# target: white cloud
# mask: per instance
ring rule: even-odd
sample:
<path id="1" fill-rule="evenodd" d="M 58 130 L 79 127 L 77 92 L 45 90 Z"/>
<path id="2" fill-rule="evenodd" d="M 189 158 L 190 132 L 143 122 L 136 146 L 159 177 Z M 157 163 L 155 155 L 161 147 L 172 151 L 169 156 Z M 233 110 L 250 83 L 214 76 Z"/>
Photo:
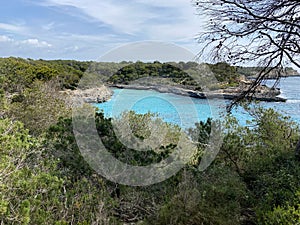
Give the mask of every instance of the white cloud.
<path id="1" fill-rule="evenodd" d="M 146 19 L 147 20 L 154 17 L 154 14 L 143 9 L 137 4 L 131 4 L 126 1 L 116 3 L 116 1 L 104 0 L 99 1 L 97 0 L 87 0 L 83 2 L 76 0 L 46 0 L 46 4 L 54 6 L 71 6 L 76 8 L 80 10 L 85 14 L 92 18 L 97 20 L 111 27 L 117 31 L 130 34 L 137 32 L 140 28 L 140 25 L 144 23 Z"/>
<path id="2" fill-rule="evenodd" d="M 28 45 L 39 48 L 51 47 L 53 46 L 45 41 L 41 41 L 37 39 L 29 39 L 19 42 L 26 45 Z"/>
<path id="3" fill-rule="evenodd" d="M 5 44 L 9 44 L 10 47 L 14 45 L 14 46 L 25 47 L 43 48 L 48 48 L 52 47 L 52 45 L 45 41 L 41 41 L 37 39 L 32 39 L 20 40 L 16 40 L 5 35 L 0 35 L 0 43 Z"/>
<path id="4" fill-rule="evenodd" d="M 47 14 L 42 18 L 32 10 L 32 17 L 36 20 L 26 20 L 23 18 L 17 18 L 15 24 L 11 21 L 4 23 L 0 23 L 0 43 L 2 54 L 6 54 L 19 55 L 25 57 L 33 56 L 41 59 L 43 56 L 55 58 L 63 57 L 68 58 L 95 59 L 108 50 L 124 44 L 140 41 L 148 40 L 177 43 L 183 46 L 191 46 L 191 50 L 195 49 L 189 44 L 197 42 L 193 39 L 201 29 L 201 20 L 195 16 L 196 10 L 192 5 L 190 0 L 128 0 L 126 1 L 116 0 L 42 0 L 38 1 L 34 0 L 25 0 L 31 3 L 37 4 L 41 7 L 48 7 L 41 10 L 50 10 L 51 14 Z M 75 27 L 77 23 L 79 27 Z"/>
<path id="5" fill-rule="evenodd" d="M 46 41 L 42 41 L 38 39 L 26 39 L 18 40 L 15 38 L 11 38 L 7 36 L 3 35 L 0 35 L 0 42 L 1 56 L 3 57 L 7 57 L 11 56 L 27 58 L 45 58 L 49 57 L 50 51 L 50 50 L 54 49 L 57 51 L 52 55 L 56 55 L 55 59 L 56 57 L 57 59 L 57 54 L 60 49 L 59 47 L 53 46 L 47 42 Z"/>
<path id="6" fill-rule="evenodd" d="M 0 23 L 0 30 L 3 30 L 13 32 L 21 32 L 25 30 L 25 27 L 17 25 L 10 24 L 6 23 Z"/>
<path id="7" fill-rule="evenodd" d="M 49 6 L 55 6 L 63 8 L 67 6 L 75 7 L 83 13 L 91 18 L 100 22 L 111 28 L 116 32 L 130 34 L 136 36 L 142 36 L 146 39 L 165 40 L 174 40 L 174 37 L 183 38 L 189 38 L 195 36 L 200 28 L 201 23 L 200 19 L 195 17 L 196 10 L 192 5 L 190 0 L 130 0 L 124 1 L 100 0 L 85 0 L 84 2 L 80 0 L 43 0 Z"/>
<path id="8" fill-rule="evenodd" d="M 62 33 L 64 34 L 57 35 L 57 38 L 61 39 L 65 41 L 66 40 L 85 42 L 109 42 L 113 40 L 120 40 L 120 38 L 118 38 L 114 35 L 109 34 L 97 35 L 89 34 L 91 35 L 83 34 L 66 33 Z"/>
<path id="9" fill-rule="evenodd" d="M 176 7 L 185 6 L 191 3 L 191 1 L 189 0 L 158 0 L 136 0 L 136 2 L 150 5 L 154 6 L 169 7 Z"/>
<path id="10" fill-rule="evenodd" d="M 0 42 L 13 42 L 14 40 L 15 39 L 11 39 L 10 37 L 4 35 L 0 35 Z"/>

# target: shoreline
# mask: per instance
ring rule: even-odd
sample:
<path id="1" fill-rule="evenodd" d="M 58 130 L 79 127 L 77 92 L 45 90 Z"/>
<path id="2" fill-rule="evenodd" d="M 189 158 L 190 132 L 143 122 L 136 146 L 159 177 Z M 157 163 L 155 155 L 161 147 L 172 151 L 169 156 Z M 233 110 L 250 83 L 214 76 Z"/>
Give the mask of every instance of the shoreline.
<path id="1" fill-rule="evenodd" d="M 162 86 L 158 85 L 152 86 L 130 85 L 117 84 L 115 85 L 110 85 L 107 87 L 114 88 L 122 89 L 145 90 L 152 90 L 157 91 L 161 93 L 169 93 L 196 98 L 203 99 L 220 99 L 233 100 L 238 97 L 241 93 L 242 92 L 236 92 L 236 89 L 220 89 L 215 91 L 203 92 L 191 90 L 173 86 Z M 277 91 L 272 91 L 268 93 L 257 93 L 250 98 L 253 100 L 269 102 L 285 102 L 288 100 L 287 99 L 277 96 L 281 93 Z"/>

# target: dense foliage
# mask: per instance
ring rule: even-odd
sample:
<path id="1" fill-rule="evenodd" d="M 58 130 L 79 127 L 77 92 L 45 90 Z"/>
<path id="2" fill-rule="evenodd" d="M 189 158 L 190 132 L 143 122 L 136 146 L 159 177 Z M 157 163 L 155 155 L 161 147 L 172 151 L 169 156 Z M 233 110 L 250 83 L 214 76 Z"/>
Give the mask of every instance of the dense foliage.
<path id="1" fill-rule="evenodd" d="M 38 80 L 47 81 L 51 80 L 55 78 L 60 81 L 62 87 L 68 88 L 72 89 L 76 87 L 76 86 L 83 74 L 88 68 L 90 63 L 88 62 L 82 62 L 70 60 L 55 60 L 51 61 L 16 58 L 10 57 L 12 58 L 0 58 L 0 70 L 1 78 L 0 87 L 9 92 L 19 92 L 26 88 L 30 87 L 34 81 Z"/>
<path id="2" fill-rule="evenodd" d="M 238 73 L 247 77 L 256 78 L 263 69 L 263 67 L 237 67 L 237 69 Z M 297 71 L 297 70 L 294 69 L 290 67 L 286 67 L 282 72 L 283 72 L 281 75 L 282 77 L 287 76 L 295 75 L 295 76 L 299 75 Z M 271 79 L 277 79 L 278 77 L 278 71 L 274 70 L 276 71 L 272 71 L 268 74 L 267 74 L 266 78 Z"/>
<path id="3" fill-rule="evenodd" d="M 17 58 L 0 58 L 0 89 L 15 95 L 22 93 L 27 88 L 31 88 L 32 84 L 37 81 L 41 81 L 45 82 L 55 79 L 61 89 L 75 89 L 84 73 L 89 74 L 94 74 L 102 83 L 124 84 L 128 84 L 133 81 L 135 82 L 139 79 L 148 77 L 161 79 L 155 81 L 156 84 L 167 82 L 167 83 L 180 85 L 195 89 L 199 88 L 199 84 L 195 82 L 194 77 L 200 78 L 204 80 L 212 70 L 218 82 L 228 84 L 232 86 L 237 84 L 239 75 L 236 71 L 236 68 L 224 63 L 210 64 L 206 64 L 208 71 L 203 71 L 199 70 L 199 64 L 195 62 L 173 62 L 163 63 L 156 61 L 152 63 L 136 62 L 122 62 L 118 63 L 108 62 L 83 62 L 71 60 L 37 60 Z M 20 96 L 15 97 L 19 98 Z"/>
<path id="4" fill-rule="evenodd" d="M 173 82 L 185 85 L 192 82 L 191 78 L 187 73 L 180 69 L 168 63 L 162 63 L 158 62 L 150 63 L 136 62 L 136 63 L 126 66 L 119 70 L 116 74 L 111 77 L 110 77 L 109 81 L 113 82 L 114 83 L 120 83 L 127 84 L 131 81 L 132 81 L 145 77 L 154 77 L 171 78 Z"/>
<path id="5" fill-rule="evenodd" d="M 197 145 L 197 150 L 187 165 L 174 176 L 160 183 L 144 187 L 132 187 L 114 183 L 97 174 L 84 159 L 77 145 L 73 129 L 70 109 L 60 94 L 61 87 L 53 68 L 59 68 L 67 71 L 57 74 L 66 74 L 72 70 L 84 71 L 86 64 L 70 61 L 44 62 L 10 58 L 2 60 L 8 65 L 1 64 L 1 70 L 6 72 L 1 74 L 0 109 L 0 218 L 1 224 L 122 224 L 126 223 L 139 224 L 180 224 L 185 225 L 202 224 L 206 225 L 241 224 L 297 224 L 300 220 L 299 206 L 300 202 L 300 163 L 295 156 L 294 151 L 299 134 L 299 127 L 288 118 L 270 109 L 266 110 L 258 107 L 244 107 L 254 117 L 247 126 L 240 126 L 235 118 L 230 116 L 222 124 L 224 141 L 217 157 L 213 163 L 207 170 L 200 172 L 198 167 L 209 138 L 213 121 L 201 122 L 187 132 L 182 131 L 179 127 L 165 123 L 152 114 L 138 115 L 132 112 L 125 113 L 117 122 L 122 123 L 126 118 L 134 135 L 140 140 L 147 139 L 150 134 L 148 123 L 155 123 L 158 131 L 165 128 L 165 137 L 157 148 L 142 153 L 129 148 L 119 141 L 113 128 L 115 124 L 110 118 L 105 118 L 102 112 L 96 112 L 94 120 L 99 136 L 111 154 L 121 161 L 133 165 L 148 165 L 162 160 L 169 156 L 177 145 L 180 134 L 189 135 L 191 140 Z M 43 64 L 51 76 L 38 76 L 35 72 Z M 187 63 L 179 63 L 183 68 Z"/>
<path id="6" fill-rule="evenodd" d="M 204 77 L 208 77 L 211 71 L 214 75 L 217 82 L 225 82 L 225 84 L 234 85 L 238 85 L 238 79 L 240 76 L 237 72 L 235 67 L 233 67 L 226 63 L 206 64 L 207 70 L 203 72 L 199 68 L 199 64 L 191 62 L 183 63 L 185 62 L 173 63 L 172 62 L 166 63 L 161 63 L 157 61 L 153 63 L 149 63 L 137 62 L 124 67 L 120 69 L 117 73 L 110 77 L 108 81 L 116 84 L 132 84 L 136 83 L 138 79 L 149 77 L 154 78 L 164 78 L 165 80 L 169 79 L 170 83 L 180 85 L 194 89 L 201 88 L 199 82 L 195 82 L 195 76 L 199 79 L 204 81 Z M 167 81 L 158 80 L 157 83 L 158 84 L 166 82 Z"/>
<path id="7" fill-rule="evenodd" d="M 215 74 L 216 78 L 219 82 L 227 82 L 232 85 L 236 84 L 238 83 L 238 79 L 240 76 L 241 75 L 237 72 L 237 68 L 230 65 L 224 62 L 220 62 L 222 63 L 210 64 L 208 64 L 211 71 Z"/>

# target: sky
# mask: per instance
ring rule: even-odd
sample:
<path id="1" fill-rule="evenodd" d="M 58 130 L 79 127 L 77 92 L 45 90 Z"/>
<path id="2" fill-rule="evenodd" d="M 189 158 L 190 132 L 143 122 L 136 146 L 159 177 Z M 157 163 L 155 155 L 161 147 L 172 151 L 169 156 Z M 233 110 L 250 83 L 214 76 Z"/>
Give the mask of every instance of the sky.
<path id="1" fill-rule="evenodd" d="M 180 46 L 195 54 L 199 51 L 199 46 L 195 38 L 200 31 L 203 23 L 192 4 L 190 0 L 86 0 L 12 0 L 3 2 L 0 8 L 0 57 L 7 57 L 11 56 L 36 59 L 64 59 L 87 60 L 97 60 L 111 50 L 127 44 L 146 41 L 155 41 L 173 44 Z"/>

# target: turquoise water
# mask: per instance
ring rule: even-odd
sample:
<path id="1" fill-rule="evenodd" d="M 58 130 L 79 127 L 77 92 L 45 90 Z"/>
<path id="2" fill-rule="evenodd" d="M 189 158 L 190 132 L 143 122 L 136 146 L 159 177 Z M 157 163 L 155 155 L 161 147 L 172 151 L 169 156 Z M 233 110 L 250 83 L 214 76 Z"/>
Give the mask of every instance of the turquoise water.
<path id="1" fill-rule="evenodd" d="M 95 104 L 99 109 L 103 110 L 106 117 L 118 117 L 125 111 L 133 110 L 137 113 L 142 114 L 149 112 L 154 113 L 161 117 L 164 121 L 179 125 L 183 128 L 193 127 L 196 122 L 205 121 L 210 117 L 214 119 L 222 119 L 226 113 L 226 106 L 229 102 L 228 101 L 215 99 L 213 100 L 197 99 L 173 94 L 161 93 L 154 91 L 148 90 L 113 89 L 114 93 L 111 100 L 107 102 L 99 104 Z M 264 102 L 260 103 L 263 107 L 270 108 L 274 108 L 285 114 L 289 115 L 294 120 L 300 124 L 300 93 L 298 89 L 300 86 L 300 77 L 290 77 L 281 80 L 279 87 L 282 92 L 281 96 L 288 99 L 286 103 L 280 102 L 270 103 Z M 233 115 L 237 117 L 241 124 L 241 125 L 245 125 L 247 120 L 251 119 L 250 115 L 246 113 L 243 109 L 239 108 L 233 111 Z M 268 81 L 266 85 L 271 85 L 273 81 Z"/>

